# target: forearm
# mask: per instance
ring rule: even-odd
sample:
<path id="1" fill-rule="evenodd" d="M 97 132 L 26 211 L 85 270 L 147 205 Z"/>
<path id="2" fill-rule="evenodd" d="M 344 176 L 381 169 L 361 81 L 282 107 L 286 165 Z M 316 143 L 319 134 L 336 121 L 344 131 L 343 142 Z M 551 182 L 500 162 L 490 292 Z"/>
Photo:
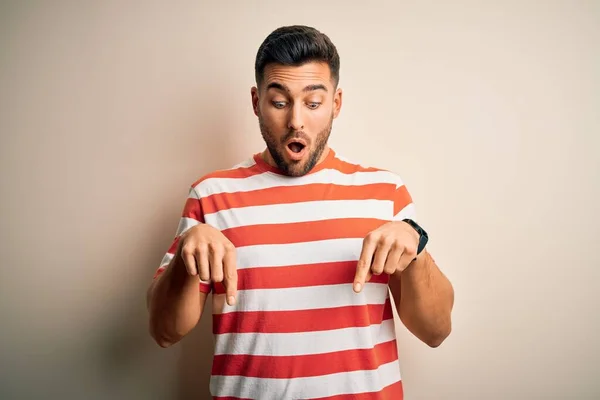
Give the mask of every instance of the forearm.
<path id="1" fill-rule="evenodd" d="M 454 292 L 451 284 L 438 267 L 430 255 L 425 251 L 399 275 L 391 278 L 399 288 L 399 296 L 395 300 L 398 313 L 406 327 L 416 336 L 432 347 L 438 347 L 451 332 L 451 312 L 454 300 Z"/>
<path id="2" fill-rule="evenodd" d="M 199 280 L 197 276 L 191 276 L 187 273 L 184 265 L 176 265 L 182 262 L 181 257 L 175 257 L 172 262 L 166 269 L 153 283 L 148 292 L 149 323 L 150 332 L 152 336 L 160 346 L 166 347 L 177 342 L 194 328 L 200 318 L 207 295 L 199 291 Z"/>

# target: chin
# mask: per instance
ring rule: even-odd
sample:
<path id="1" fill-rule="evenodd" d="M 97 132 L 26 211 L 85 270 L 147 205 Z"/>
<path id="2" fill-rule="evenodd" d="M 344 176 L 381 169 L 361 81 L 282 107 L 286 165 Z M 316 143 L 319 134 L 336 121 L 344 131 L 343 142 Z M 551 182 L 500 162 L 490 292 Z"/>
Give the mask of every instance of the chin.
<path id="1" fill-rule="evenodd" d="M 303 176 L 307 174 L 315 167 L 316 163 L 310 155 L 308 155 L 301 160 L 295 161 L 297 160 L 286 160 L 286 164 L 284 170 L 287 175 L 293 177 L 298 177 Z"/>
<path id="2" fill-rule="evenodd" d="M 310 171 L 306 171 L 303 165 L 293 164 L 287 168 L 286 171 L 286 175 L 292 177 L 300 177 L 305 175 Z"/>

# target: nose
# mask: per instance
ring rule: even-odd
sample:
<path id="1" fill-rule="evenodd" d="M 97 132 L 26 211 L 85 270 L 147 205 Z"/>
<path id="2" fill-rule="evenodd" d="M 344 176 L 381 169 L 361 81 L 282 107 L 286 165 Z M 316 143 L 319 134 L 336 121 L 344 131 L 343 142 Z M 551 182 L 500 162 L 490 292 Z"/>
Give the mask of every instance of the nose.
<path id="1" fill-rule="evenodd" d="M 304 128 L 302 104 L 295 104 L 291 109 L 288 124 L 288 129 L 295 131 L 300 131 Z"/>

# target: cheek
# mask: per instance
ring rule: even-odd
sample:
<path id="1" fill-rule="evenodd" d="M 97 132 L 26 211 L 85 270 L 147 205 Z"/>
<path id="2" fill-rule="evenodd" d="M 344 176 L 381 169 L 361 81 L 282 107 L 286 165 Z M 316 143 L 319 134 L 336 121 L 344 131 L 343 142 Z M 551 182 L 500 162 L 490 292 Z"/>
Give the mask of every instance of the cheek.
<path id="1" fill-rule="evenodd" d="M 274 110 L 272 107 L 269 107 L 261 109 L 261 116 L 264 124 L 272 130 L 278 132 L 281 128 L 286 126 L 286 117 L 285 113 L 278 110 Z"/>
<path id="2" fill-rule="evenodd" d="M 307 121 L 309 125 L 315 133 L 319 132 L 325 128 L 329 123 L 331 119 L 332 115 L 332 108 L 322 107 L 318 109 L 310 112 L 305 120 Z"/>

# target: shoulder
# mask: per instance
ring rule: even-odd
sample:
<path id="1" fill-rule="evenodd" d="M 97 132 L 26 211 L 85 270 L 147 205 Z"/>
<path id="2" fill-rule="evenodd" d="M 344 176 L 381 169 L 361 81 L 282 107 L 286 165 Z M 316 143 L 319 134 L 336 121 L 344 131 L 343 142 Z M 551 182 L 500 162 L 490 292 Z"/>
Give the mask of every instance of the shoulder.
<path id="1" fill-rule="evenodd" d="M 374 183 L 380 183 L 393 184 L 397 187 L 404 186 L 404 182 L 401 177 L 397 172 L 387 169 L 368 164 L 363 163 L 359 161 L 346 158 L 342 155 L 336 153 L 335 158 L 334 168 L 342 173 L 351 174 L 358 174 L 367 178 Z"/>
<path id="2" fill-rule="evenodd" d="M 261 174 L 262 170 L 257 165 L 253 155 L 245 160 L 228 168 L 213 171 L 198 178 L 191 184 L 191 189 L 198 192 L 211 192 L 211 188 L 220 187 L 224 182 L 228 182 L 234 180 L 242 180 Z"/>

